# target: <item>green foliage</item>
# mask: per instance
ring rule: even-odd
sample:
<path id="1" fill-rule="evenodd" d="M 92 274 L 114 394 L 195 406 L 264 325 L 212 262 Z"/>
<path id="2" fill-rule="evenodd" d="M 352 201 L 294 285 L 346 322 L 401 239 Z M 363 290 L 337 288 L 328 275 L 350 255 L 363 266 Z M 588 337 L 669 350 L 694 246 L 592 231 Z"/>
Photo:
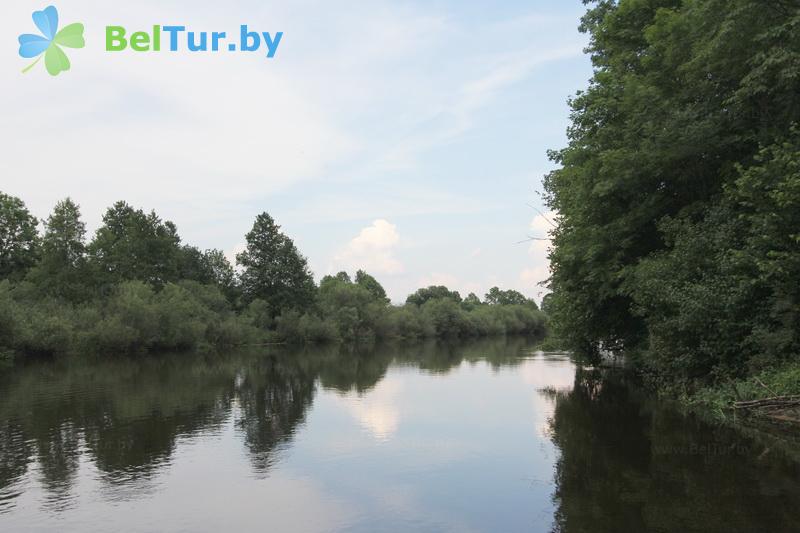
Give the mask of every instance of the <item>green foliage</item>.
<path id="1" fill-rule="evenodd" d="M 497 287 L 492 287 L 485 296 L 484 301 L 490 305 L 529 305 L 535 309 L 539 309 L 534 301 L 529 299 L 517 291 L 513 290 L 502 290 Z"/>
<path id="2" fill-rule="evenodd" d="M 355 283 L 369 292 L 373 298 L 379 301 L 385 301 L 385 303 L 389 303 L 386 292 L 382 285 L 372 276 L 367 273 L 363 270 L 358 270 L 355 277 Z"/>
<path id="3" fill-rule="evenodd" d="M 348 274 L 343 272 L 334 277 L 326 276 L 320 283 L 317 298 L 317 307 L 322 316 L 329 318 L 336 326 L 339 338 L 350 340 L 354 339 L 374 336 L 380 321 L 387 311 L 388 307 L 388 300 L 385 296 L 385 292 L 377 281 L 363 271 L 359 271 L 356 276 L 356 283 L 351 282 Z"/>
<path id="4" fill-rule="evenodd" d="M 118 202 L 109 208 L 103 218 L 103 226 L 97 230 L 96 234 L 88 249 L 99 280 L 105 283 L 117 283 L 121 281 L 136 280 L 145 282 L 155 287 L 163 287 L 166 283 L 178 280 L 181 257 L 180 239 L 175 225 L 168 221 L 164 222 L 153 212 L 148 214 L 140 209 L 135 209 L 124 202 Z"/>
<path id="5" fill-rule="evenodd" d="M 178 279 L 191 280 L 203 284 L 216 286 L 232 304 L 237 301 L 239 294 L 234 269 L 222 251 L 213 249 L 202 251 L 193 246 L 185 245 L 180 250 L 179 271 Z"/>
<path id="6" fill-rule="evenodd" d="M 462 301 L 462 306 L 465 310 L 469 311 L 474 309 L 483 304 L 482 303 L 479 297 L 473 293 L 469 293 L 469 295 Z"/>
<path id="7" fill-rule="evenodd" d="M 195 350 L 270 342 L 310 342 L 497 335 L 509 333 L 543 334 L 545 317 L 518 292 L 493 289 L 493 305 L 483 305 L 474 293 L 463 303 L 458 293 L 440 285 L 418 290 L 404 306 L 392 306 L 384 288 L 374 277 L 359 269 L 353 278 L 346 272 L 324 277 L 316 288 L 304 258 L 267 213 L 258 216 L 247 238 L 247 249 L 236 258 L 243 269 L 239 277 L 222 252 L 181 244 L 175 225 L 120 201 L 107 211 L 93 241 L 85 246 L 85 229 L 78 206 L 69 199 L 58 203 L 47 221 L 40 246 L 36 243 L 37 260 L 22 279 L 20 268 L 0 282 L 0 358 L 5 366 L 16 356 L 78 352 L 112 354 Z M 12 205 L 24 210 L 20 201 L 13 199 Z"/>
<path id="8" fill-rule="evenodd" d="M 455 337 L 468 334 L 471 329 L 467 314 L 455 299 L 448 297 L 428 299 L 421 307 L 421 311 L 423 319 L 432 325 L 438 336 Z"/>
<path id="9" fill-rule="evenodd" d="M 385 337 L 393 337 L 393 336 L 412 339 L 436 337 L 437 333 L 435 326 L 430 322 L 425 320 L 417 306 L 413 305 L 405 305 L 407 306 L 391 308 L 390 312 L 386 316 L 382 324 L 387 334 L 381 335 Z"/>
<path id="10" fill-rule="evenodd" d="M 0 279 L 11 278 L 19 279 L 36 263 L 38 254 L 38 236 L 37 227 L 38 221 L 29 212 L 21 200 L 0 192 Z"/>
<path id="11" fill-rule="evenodd" d="M 289 310 L 280 315 L 276 320 L 277 327 L 276 328 L 277 337 L 284 341 L 293 343 L 314 341 L 318 342 L 338 340 L 339 338 L 337 324 L 329 320 L 322 319 L 314 315 L 306 313 L 301 315 L 299 311 L 295 310 Z"/>
<path id="12" fill-rule="evenodd" d="M 261 213 L 257 218 L 251 231 L 246 235 L 247 249 L 237 256 L 237 262 L 243 269 L 241 276 L 241 288 L 245 302 L 249 303 L 258 298 L 266 301 L 275 312 L 285 309 L 305 310 L 313 303 L 315 286 L 305 258 L 299 252 L 291 239 L 282 233 L 272 217 L 266 213 Z"/>
<path id="13" fill-rule="evenodd" d="M 58 354 L 70 352 L 127 353 L 192 350 L 209 346 L 224 346 L 257 342 L 265 336 L 251 322 L 247 316 L 236 316 L 226 299 L 216 287 L 189 281 L 166 285 L 159 292 L 141 281 L 127 281 L 115 286 L 109 295 L 103 299 L 77 304 L 46 296 L 25 284 L 12 287 L 7 280 L 0 284 L 0 350 L 28 355 L 43 354 Z"/>
<path id="14" fill-rule="evenodd" d="M 86 255 L 85 237 L 86 229 L 82 220 L 79 206 L 68 198 L 56 204 L 53 212 L 45 223 L 45 233 L 41 240 L 41 254 L 40 261 L 27 277 L 47 295 L 64 298 L 71 301 L 85 300 L 89 295 L 89 279 L 90 273 Z"/>
<path id="15" fill-rule="evenodd" d="M 12 358 L 13 350 L 18 334 L 18 326 L 14 303 L 11 296 L 11 284 L 7 279 L 0 282 L 0 351 L 4 354 L 3 359 L 9 362 Z"/>
<path id="16" fill-rule="evenodd" d="M 573 98 L 569 146 L 550 155 L 561 167 L 545 179 L 549 206 L 559 213 L 553 238 L 551 290 L 545 307 L 558 335 L 575 348 L 596 356 L 603 348 L 624 349 L 650 372 L 676 379 L 726 379 L 796 355 L 800 347 L 800 295 L 798 287 L 800 252 L 797 236 L 800 196 L 797 165 L 798 143 L 792 128 L 800 119 L 800 8 L 794 4 L 744 0 L 597 2 L 583 19 L 582 29 L 591 35 L 590 51 L 596 71 L 588 89 Z"/>
<path id="17" fill-rule="evenodd" d="M 730 415 L 730 408 L 735 401 L 754 400 L 772 396 L 781 396 L 800 395 L 800 366 L 796 361 L 782 366 L 766 368 L 749 377 L 721 382 L 695 390 L 688 391 L 684 390 L 679 393 L 682 403 L 688 407 L 704 413 L 713 413 L 718 418 L 727 419 Z"/>
<path id="18" fill-rule="evenodd" d="M 446 286 L 430 286 L 426 288 L 421 288 L 407 297 L 406 303 L 421 306 L 430 300 L 441 299 L 450 299 L 458 303 L 462 301 L 460 294 L 456 291 L 450 291 Z"/>

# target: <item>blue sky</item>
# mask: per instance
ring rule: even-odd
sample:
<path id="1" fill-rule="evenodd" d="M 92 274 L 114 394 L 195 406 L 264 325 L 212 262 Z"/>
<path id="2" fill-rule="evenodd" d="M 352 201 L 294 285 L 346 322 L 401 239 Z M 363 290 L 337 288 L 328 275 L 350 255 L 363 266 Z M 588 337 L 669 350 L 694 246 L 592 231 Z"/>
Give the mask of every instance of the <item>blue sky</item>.
<path id="1" fill-rule="evenodd" d="M 493 285 L 514 288 L 539 299 L 543 290 L 535 285 L 547 276 L 546 243 L 514 244 L 530 234 L 544 235 L 548 225 L 526 203 L 540 207 L 541 176 L 551 167 L 545 150 L 564 146 L 568 115 L 567 98 L 585 85 L 592 72 L 577 25 L 584 8 L 580 1 L 527 2 L 453 1 L 417 2 L 234 1 L 214 2 L 146 0 L 134 3 L 65 0 L 55 3 L 63 23 L 84 22 L 88 46 L 68 52 L 74 68 L 54 79 L 39 68 L 21 76 L 20 72 L 28 63 L 17 55 L 16 35 L 35 32 L 30 14 L 48 3 L 17 1 L 4 5 L 0 31 L 7 37 L 0 53 L 3 98 L 0 102 L 0 190 L 23 198 L 37 217 L 45 218 L 57 200 L 68 195 L 81 204 L 89 228 L 96 229 L 104 209 L 119 198 L 175 221 L 185 242 L 235 253 L 256 214 L 268 210 L 294 239 L 317 275 L 365 266 L 398 302 L 420 285 L 444 283 L 463 292 L 483 293 Z M 242 23 L 257 31 L 285 32 L 274 60 L 244 53 L 105 53 L 103 28 L 114 23 L 133 31 L 157 24 L 181 24 L 196 30 L 235 32 Z"/>

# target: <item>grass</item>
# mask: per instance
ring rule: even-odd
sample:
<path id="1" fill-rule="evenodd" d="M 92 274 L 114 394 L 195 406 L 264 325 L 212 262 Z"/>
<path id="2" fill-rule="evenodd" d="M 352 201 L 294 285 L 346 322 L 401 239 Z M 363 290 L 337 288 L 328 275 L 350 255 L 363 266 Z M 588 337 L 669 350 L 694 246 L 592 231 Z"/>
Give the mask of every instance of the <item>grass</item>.
<path id="1" fill-rule="evenodd" d="M 777 396 L 800 395 L 800 362 L 794 362 L 782 366 L 766 369 L 753 376 L 701 388 L 691 393 L 684 392 L 679 395 L 681 402 L 690 409 L 711 411 L 716 417 L 721 417 L 727 419 L 731 417 L 731 408 L 734 402 L 744 400 L 754 400 L 767 397 Z"/>

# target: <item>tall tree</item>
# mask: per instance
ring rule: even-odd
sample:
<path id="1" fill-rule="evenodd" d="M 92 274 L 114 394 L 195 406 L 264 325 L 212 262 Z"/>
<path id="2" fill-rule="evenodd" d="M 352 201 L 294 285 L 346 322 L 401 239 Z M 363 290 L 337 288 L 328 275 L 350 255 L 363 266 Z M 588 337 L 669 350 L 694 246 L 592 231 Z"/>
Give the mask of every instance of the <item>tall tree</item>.
<path id="1" fill-rule="evenodd" d="M 355 277 L 355 283 L 364 288 L 369 292 L 370 292 L 375 299 L 389 303 L 389 300 L 385 290 L 379 282 L 374 277 L 362 270 L 358 270 Z"/>
<path id="2" fill-rule="evenodd" d="M 315 290 L 314 282 L 305 258 L 300 254 L 292 240 L 283 233 L 270 215 L 265 212 L 257 216 L 251 231 L 246 235 L 247 247 L 245 251 L 237 255 L 237 264 L 243 268 L 241 275 L 241 286 L 244 300 L 249 303 L 256 299 L 266 300 L 274 314 L 290 309 L 305 309 L 313 302 Z"/>
<path id="3" fill-rule="evenodd" d="M 222 251 L 217 249 L 211 249 L 205 251 L 202 256 L 202 264 L 210 283 L 217 285 L 230 302 L 234 302 L 238 295 L 238 290 L 236 277 L 234 269 L 230 262 Z"/>
<path id="4" fill-rule="evenodd" d="M 163 221 L 153 212 L 147 214 L 142 210 L 133 208 L 125 202 L 118 202 L 106 211 L 103 220 L 103 225 L 97 232 L 89 247 L 91 258 L 100 271 L 100 275 L 114 282 L 122 280 L 141 280 L 158 287 L 168 282 L 177 280 L 181 255 L 180 242 L 176 227 L 171 221 Z"/>
<path id="5" fill-rule="evenodd" d="M 48 293 L 76 300 L 86 296 L 88 280 L 86 266 L 85 225 L 81 218 L 80 207 L 69 198 L 58 202 L 45 224 L 45 231 L 41 241 L 41 262 L 31 273 L 30 279 Z"/>
<path id="6" fill-rule="evenodd" d="M 485 303 L 492 305 L 531 305 L 536 308 L 536 304 L 517 291 L 513 290 L 502 290 L 497 287 L 492 287 L 484 298 Z"/>
<path id="7" fill-rule="evenodd" d="M 38 244 L 37 219 L 33 217 L 20 199 L 0 192 L 0 279 L 12 278 L 17 279 L 23 276 L 36 263 L 38 254 Z"/>
<path id="8" fill-rule="evenodd" d="M 233 289 L 236 281 L 234 269 L 222 251 L 215 249 L 203 251 L 194 246 L 184 245 L 181 249 L 179 267 L 179 278 L 196 281 L 203 284 L 216 285 L 225 293 Z"/>

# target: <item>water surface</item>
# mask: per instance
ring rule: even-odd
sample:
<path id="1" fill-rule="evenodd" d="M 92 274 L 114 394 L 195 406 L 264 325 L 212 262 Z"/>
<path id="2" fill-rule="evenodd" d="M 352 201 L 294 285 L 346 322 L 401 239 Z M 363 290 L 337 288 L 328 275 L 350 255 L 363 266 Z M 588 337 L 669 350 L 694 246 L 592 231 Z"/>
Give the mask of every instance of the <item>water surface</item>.
<path id="1" fill-rule="evenodd" d="M 580 369 L 566 355 L 541 353 L 523 339 L 495 339 L 490 341 L 377 346 L 368 348 L 320 347 L 301 351 L 275 350 L 245 353 L 38 362 L 0 374 L 0 531 L 504 531 L 771 531 L 793 531 L 800 522 L 800 467 L 783 449 L 660 406 L 627 383 L 623 373 Z"/>

